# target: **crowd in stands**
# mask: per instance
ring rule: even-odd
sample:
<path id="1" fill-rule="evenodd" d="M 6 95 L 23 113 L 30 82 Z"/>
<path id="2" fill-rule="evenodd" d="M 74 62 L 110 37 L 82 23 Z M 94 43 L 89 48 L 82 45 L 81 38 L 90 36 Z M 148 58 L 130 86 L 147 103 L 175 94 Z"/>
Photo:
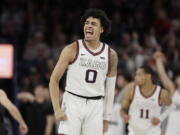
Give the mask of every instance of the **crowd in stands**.
<path id="1" fill-rule="evenodd" d="M 14 45 L 15 49 L 15 56 L 18 88 L 19 93 L 17 97 L 21 102 L 20 107 L 27 111 L 23 112 L 26 121 L 31 121 L 27 124 L 31 125 L 33 119 L 28 119 L 29 117 L 28 110 L 37 111 L 35 108 L 43 108 L 43 112 L 36 112 L 33 114 L 44 114 L 44 118 L 35 117 L 47 122 L 48 120 L 51 124 L 51 116 L 53 113 L 52 107 L 51 109 L 44 108 L 44 104 L 49 104 L 50 100 L 47 91 L 51 73 L 55 65 L 64 46 L 76 40 L 83 38 L 82 30 L 82 25 L 80 22 L 81 17 L 85 10 L 89 8 L 99 8 L 105 10 L 112 22 L 112 29 L 111 34 L 101 41 L 108 43 L 112 48 L 116 50 L 119 58 L 118 69 L 119 74 L 125 73 L 128 78 L 128 81 L 132 79 L 135 69 L 145 63 L 152 67 L 155 71 L 155 63 L 152 57 L 153 53 L 157 50 L 161 50 L 166 57 L 165 65 L 169 76 L 174 80 L 180 73 L 180 9 L 180 0 L 110 0 L 112 1 L 104 0 L 73 0 L 1 0 L 0 9 L 0 43 L 10 43 Z M 65 78 L 63 78 L 60 83 L 60 89 L 64 92 Z M 42 99 L 38 99 L 35 97 L 39 94 Z M 47 93 L 44 96 L 41 92 Z M 39 135 L 42 133 L 36 133 Z"/>

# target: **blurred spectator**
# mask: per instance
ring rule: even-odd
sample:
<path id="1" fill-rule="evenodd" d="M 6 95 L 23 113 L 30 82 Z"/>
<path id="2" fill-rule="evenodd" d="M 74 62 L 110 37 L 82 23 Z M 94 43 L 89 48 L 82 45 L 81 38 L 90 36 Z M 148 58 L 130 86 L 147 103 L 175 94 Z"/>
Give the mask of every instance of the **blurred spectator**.
<path id="1" fill-rule="evenodd" d="M 27 92 L 20 92 L 17 96 L 17 97 L 22 103 L 22 110 L 26 110 L 24 112 L 25 117 L 26 115 L 26 120 L 29 127 L 29 130 L 28 135 L 55 135 L 53 128 L 55 123 L 52 107 L 52 106 L 49 99 L 50 99 L 48 91 L 49 90 L 42 85 L 37 85 L 34 90 L 34 94 L 32 95 L 31 93 Z"/>
<path id="2" fill-rule="evenodd" d="M 82 38 L 82 30 L 78 22 L 80 17 L 85 9 L 92 7 L 100 8 L 106 10 L 112 21 L 112 32 L 106 40 L 112 48 L 116 50 L 119 58 L 118 71 L 123 73 L 132 75 L 136 68 L 145 63 L 154 68 L 154 62 L 151 57 L 155 50 L 161 50 L 167 57 L 166 66 L 171 73 L 171 77 L 175 77 L 180 68 L 180 9 L 180 4 L 179 0 L 173 0 L 169 1 L 157 0 L 153 1 L 149 0 L 122 0 L 104 1 L 100 0 L 86 1 L 80 0 L 76 1 L 68 0 L 52 0 L 54 1 L 46 0 L 42 1 L 38 0 L 30 0 L 26 1 L 22 0 L 1 0 L 0 9 L 0 43 L 10 43 L 14 45 L 15 49 L 15 71 L 17 71 L 17 76 L 18 86 L 20 90 L 32 93 L 34 88 L 40 83 L 42 83 L 48 86 L 50 75 L 62 49 L 69 42 Z M 65 79 L 64 77 L 60 85 L 62 92 L 64 89 Z"/>

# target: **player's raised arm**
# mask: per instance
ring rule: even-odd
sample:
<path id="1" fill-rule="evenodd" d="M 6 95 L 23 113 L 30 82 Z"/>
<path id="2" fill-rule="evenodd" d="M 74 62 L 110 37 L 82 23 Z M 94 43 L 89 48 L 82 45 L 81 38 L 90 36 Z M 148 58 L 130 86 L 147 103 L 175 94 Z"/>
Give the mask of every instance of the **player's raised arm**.
<path id="1" fill-rule="evenodd" d="M 75 58 L 77 45 L 76 42 L 73 43 L 65 47 L 62 51 L 58 61 L 52 73 L 50 80 L 49 86 L 51 99 L 52 101 L 53 107 L 55 114 L 56 119 L 59 120 L 65 120 L 67 119 L 64 113 L 61 111 L 60 106 L 60 97 L 59 86 L 59 82 L 68 66 L 71 61 Z"/>
<path id="2" fill-rule="evenodd" d="M 154 54 L 154 58 L 156 63 L 157 71 L 161 81 L 162 81 L 163 86 L 167 89 L 170 95 L 171 95 L 171 97 L 174 92 L 174 85 L 172 81 L 170 79 L 165 71 L 164 65 L 163 62 L 163 58 L 164 60 L 163 55 L 161 52 L 157 52 Z"/>
<path id="3" fill-rule="evenodd" d="M 134 83 L 130 83 L 125 87 L 124 91 L 125 89 L 125 92 L 121 106 L 120 112 L 120 116 L 123 118 L 124 122 L 128 123 L 127 122 L 129 121 L 130 117 L 128 114 L 129 107 L 131 103 L 133 96 L 135 84 Z"/>

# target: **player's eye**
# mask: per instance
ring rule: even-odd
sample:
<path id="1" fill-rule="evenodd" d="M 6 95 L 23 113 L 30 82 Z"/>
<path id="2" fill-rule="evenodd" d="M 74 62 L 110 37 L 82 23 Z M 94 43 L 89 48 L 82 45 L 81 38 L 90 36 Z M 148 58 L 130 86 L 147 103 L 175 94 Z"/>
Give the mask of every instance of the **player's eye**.
<path id="1" fill-rule="evenodd" d="M 88 20 L 87 22 L 86 20 L 85 25 L 89 24 Z"/>
<path id="2" fill-rule="evenodd" d="M 93 27 L 94 26 L 97 26 L 97 23 L 96 22 L 92 22 Z"/>

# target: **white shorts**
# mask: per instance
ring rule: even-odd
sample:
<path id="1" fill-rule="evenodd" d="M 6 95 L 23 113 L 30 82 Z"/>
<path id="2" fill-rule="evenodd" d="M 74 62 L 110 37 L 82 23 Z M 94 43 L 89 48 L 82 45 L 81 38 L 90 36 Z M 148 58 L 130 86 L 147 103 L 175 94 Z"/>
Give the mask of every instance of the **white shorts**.
<path id="1" fill-rule="evenodd" d="M 59 126 L 58 133 L 58 134 L 73 135 L 103 135 L 103 99 L 95 100 L 82 98 L 77 96 L 75 96 L 67 92 L 65 92 L 63 96 L 63 100 L 61 108 L 65 113 L 67 116 L 68 120 L 66 121 L 61 121 Z"/>
<path id="2" fill-rule="evenodd" d="M 143 131 L 144 130 L 140 131 L 136 131 L 132 128 L 129 126 L 128 127 L 129 132 L 128 135 L 161 135 L 161 132 L 160 127 L 156 127 Z"/>

